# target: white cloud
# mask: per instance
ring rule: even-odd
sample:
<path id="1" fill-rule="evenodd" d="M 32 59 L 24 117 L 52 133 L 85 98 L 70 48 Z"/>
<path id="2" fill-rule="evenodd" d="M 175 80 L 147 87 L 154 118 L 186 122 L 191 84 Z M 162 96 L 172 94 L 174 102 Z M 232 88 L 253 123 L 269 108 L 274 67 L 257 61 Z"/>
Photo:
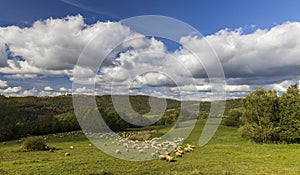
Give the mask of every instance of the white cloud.
<path id="1" fill-rule="evenodd" d="M 269 89 L 275 90 L 276 91 L 282 93 L 286 92 L 287 88 L 291 85 L 293 84 L 297 84 L 298 83 L 296 79 L 294 80 L 286 80 L 279 83 L 266 85 L 265 84 L 264 88 Z"/>
<path id="2" fill-rule="evenodd" d="M 7 81 L 0 80 L 0 88 L 3 87 L 7 87 L 8 85 L 7 86 Z"/>
<path id="3" fill-rule="evenodd" d="M 44 86 L 44 91 L 53 91 L 55 89 L 51 88 L 53 87 L 47 86 L 45 88 Z"/>
<path id="4" fill-rule="evenodd" d="M 20 92 L 22 89 L 23 91 L 23 88 L 19 86 L 17 87 L 9 87 L 5 89 L 0 89 L 0 93 L 6 96 L 14 96 L 14 94 L 16 94 Z"/>
<path id="5" fill-rule="evenodd" d="M 234 92 L 247 92 L 251 91 L 251 89 L 249 85 L 226 85 L 225 89 L 227 90 L 225 91 Z"/>
<path id="6" fill-rule="evenodd" d="M 224 68 L 225 74 L 228 77 L 266 76 L 293 74 L 299 74 L 300 62 L 300 22 L 288 22 L 274 27 L 269 30 L 262 30 L 258 29 L 253 33 L 244 35 L 241 29 L 230 31 L 228 29 L 222 30 L 212 35 L 207 36 L 201 39 L 192 37 L 184 37 L 180 40 L 184 46 L 192 48 L 197 52 L 204 55 L 203 62 L 209 62 L 213 55 L 207 55 L 207 47 L 203 47 L 207 41 L 216 52 Z"/>
<path id="7" fill-rule="evenodd" d="M 61 92 L 66 92 L 68 90 L 64 87 L 60 87 L 59 90 Z"/>
<path id="8" fill-rule="evenodd" d="M 16 79 L 38 78 L 42 76 L 69 76 L 69 80 L 79 84 L 88 85 L 96 83 L 103 93 L 110 93 L 112 87 L 114 93 L 125 93 L 130 90 L 136 93 L 146 93 L 135 89 L 128 89 L 129 85 L 136 88 L 140 88 L 144 85 L 155 87 L 166 86 L 169 92 L 148 91 L 149 94 L 175 97 L 177 92 L 176 87 L 180 87 L 181 93 L 193 100 L 197 93 L 208 100 L 211 89 L 205 70 L 217 71 L 214 60 L 216 56 L 211 48 L 213 48 L 221 62 L 229 84 L 224 88 L 229 92 L 231 97 L 237 97 L 260 86 L 283 92 L 288 86 L 290 80 L 300 75 L 300 22 L 289 22 L 275 26 L 269 30 L 258 29 L 251 34 L 244 34 L 241 28 L 234 30 L 225 29 L 211 35 L 200 38 L 192 36 L 184 36 L 179 40 L 182 47 L 174 52 L 169 52 L 164 43 L 154 38 L 148 38 L 131 30 L 117 22 L 98 22 L 94 24 L 86 24 L 82 16 L 69 16 L 62 19 L 49 19 L 42 21 L 36 21 L 31 27 L 23 28 L 15 26 L 0 27 L 0 73 L 4 74 L 5 78 Z M 54 84 L 39 92 L 35 89 L 27 90 L 25 94 L 54 95 L 69 91 L 62 86 L 56 93 L 52 87 L 56 87 Z M 7 59 L 6 43 L 13 56 L 20 56 L 26 60 Z M 88 88 L 78 88 L 75 93 L 92 93 Z M 105 60 L 101 60 L 117 46 L 120 45 Z M 81 65 L 76 66 L 77 60 L 82 52 Z M 7 82 L 0 82 L 0 87 L 7 87 Z M 190 50 L 201 56 L 199 61 Z M 99 61 L 103 61 L 98 75 L 96 75 L 99 68 Z M 84 47 L 92 40 L 92 47 Z M 20 93 L 26 90 L 11 93 Z M 7 93 L 13 89 L 7 89 Z M 113 86 L 109 84 L 113 81 Z"/>
<path id="9" fill-rule="evenodd" d="M 38 91 L 39 90 L 37 90 L 34 88 L 29 90 L 25 90 L 19 95 L 22 96 L 36 96 Z"/>

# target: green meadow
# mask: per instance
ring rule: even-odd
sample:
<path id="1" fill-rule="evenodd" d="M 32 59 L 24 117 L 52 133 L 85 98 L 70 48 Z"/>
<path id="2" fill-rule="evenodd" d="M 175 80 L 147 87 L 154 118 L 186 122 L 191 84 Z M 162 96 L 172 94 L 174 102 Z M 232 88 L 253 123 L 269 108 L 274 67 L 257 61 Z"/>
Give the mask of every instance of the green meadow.
<path id="1" fill-rule="evenodd" d="M 180 174 L 184 175 L 189 174 L 275 174 L 281 175 L 284 174 L 300 174 L 300 144 L 261 144 L 253 143 L 243 138 L 241 138 L 236 128 L 221 125 L 216 133 L 209 143 L 202 147 L 197 146 L 199 139 L 205 120 L 201 119 L 197 123 L 189 137 L 185 140 L 183 145 L 188 144 L 196 145 L 196 149 L 192 152 L 186 153 L 180 158 L 176 158 L 174 162 L 168 162 L 156 159 L 148 161 L 127 161 L 115 158 L 102 152 L 93 145 L 91 147 L 89 140 L 84 136 L 82 132 L 55 134 L 49 135 L 46 142 L 48 146 L 57 148 L 52 152 L 46 151 L 24 152 L 20 151 L 21 143 L 15 140 L 1 143 L 0 148 L 0 174 L 48 174 L 67 175 L 72 174 L 93 175 L 116 174 Z M 162 134 L 168 131 L 171 127 L 154 127 L 146 129 L 156 130 Z M 70 153 L 70 156 L 65 156 L 66 151 Z M 71 144 L 75 149 L 70 149 Z"/>

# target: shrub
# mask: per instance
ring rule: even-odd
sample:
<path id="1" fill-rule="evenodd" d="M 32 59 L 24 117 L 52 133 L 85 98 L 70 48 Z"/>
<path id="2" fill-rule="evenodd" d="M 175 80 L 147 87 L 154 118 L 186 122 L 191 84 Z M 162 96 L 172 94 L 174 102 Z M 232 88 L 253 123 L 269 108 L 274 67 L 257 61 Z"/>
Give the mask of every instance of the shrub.
<path id="1" fill-rule="evenodd" d="M 34 151 L 43 150 L 47 150 L 49 149 L 42 137 L 36 136 L 32 136 L 34 137 L 27 137 L 23 142 L 23 144 L 22 148 L 27 151 Z"/>
<path id="2" fill-rule="evenodd" d="M 227 116 L 225 117 L 224 118 L 222 122 L 225 126 L 239 127 L 241 125 L 241 121 L 240 119 L 242 115 L 242 110 L 240 108 L 236 108 L 234 109 L 230 109 Z"/>

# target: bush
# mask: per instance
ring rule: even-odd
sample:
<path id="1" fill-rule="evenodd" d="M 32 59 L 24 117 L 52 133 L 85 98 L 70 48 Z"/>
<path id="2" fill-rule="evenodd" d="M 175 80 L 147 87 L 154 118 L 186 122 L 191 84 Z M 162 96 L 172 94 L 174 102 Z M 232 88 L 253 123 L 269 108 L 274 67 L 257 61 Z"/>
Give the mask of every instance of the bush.
<path id="1" fill-rule="evenodd" d="M 234 109 L 230 109 L 227 116 L 225 116 L 222 122 L 222 124 L 224 124 L 226 126 L 239 127 L 241 125 L 241 121 L 240 119 L 242 115 L 242 110 L 240 108 L 236 108 Z"/>
<path id="2" fill-rule="evenodd" d="M 27 151 L 32 151 L 47 150 L 49 149 L 45 142 L 44 141 L 42 137 L 38 136 L 33 136 L 35 137 L 28 137 L 24 140 L 22 148 Z"/>

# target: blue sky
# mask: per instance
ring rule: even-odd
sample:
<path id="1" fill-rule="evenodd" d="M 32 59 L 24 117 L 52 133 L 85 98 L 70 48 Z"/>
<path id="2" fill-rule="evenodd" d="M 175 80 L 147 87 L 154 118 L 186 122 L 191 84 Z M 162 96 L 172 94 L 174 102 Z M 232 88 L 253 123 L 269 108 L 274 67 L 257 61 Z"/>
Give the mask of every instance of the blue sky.
<path id="1" fill-rule="evenodd" d="M 298 30 L 300 18 L 300 1 L 260 0 L 245 1 L 237 0 L 230 0 L 224 1 L 218 0 L 196 1 L 198 0 L 176 1 L 170 0 L 156 1 L 126 0 L 128 1 L 104 0 L 100 1 L 94 0 L 85 1 L 73 0 L 29 0 L 25 1 L 11 0 L 2 0 L 0 8 L 0 52 L 2 47 L 2 58 L 7 64 L 0 65 L 0 93 L 7 95 L 57 95 L 70 92 L 72 81 L 72 71 L 75 62 L 71 58 L 77 55 L 61 55 L 57 47 L 51 49 L 46 42 L 45 47 L 39 45 L 40 41 L 53 42 L 52 46 L 57 44 L 59 48 L 64 46 L 60 33 L 73 31 L 65 31 L 69 26 L 85 25 L 91 27 L 100 21 L 105 26 L 108 20 L 116 24 L 120 20 L 131 17 L 142 15 L 161 15 L 171 17 L 182 21 L 190 25 L 203 34 L 205 39 L 212 45 L 223 64 L 226 78 L 229 99 L 243 96 L 258 87 L 263 87 L 283 92 L 289 84 L 298 83 L 300 56 L 298 52 L 298 40 L 288 41 L 300 37 Z M 170 84 L 164 77 L 160 77 L 161 82 L 155 82 L 151 76 L 137 78 L 140 84 L 146 85 L 150 95 L 173 97 L 177 95 L 156 91 L 154 87 Z M 205 99 L 209 99 L 207 83 L 208 81 L 202 78 L 196 78 L 197 83 L 196 88 Z M 76 40 L 71 40 L 72 44 L 67 44 L 68 49 L 75 53 L 81 53 L 78 49 L 87 44 L 78 45 Z M 46 22 L 35 28 L 31 26 L 38 21 L 46 20 L 53 21 L 66 29 L 56 28 Z M 46 36 L 33 34 L 41 30 L 46 33 L 57 32 L 53 40 Z M 8 55 L 7 50 L 11 51 L 13 56 L 21 56 L 26 60 L 18 61 L 14 58 L 3 58 Z M 188 91 L 189 87 L 185 83 L 184 92 L 189 95 L 189 99 L 199 99 L 193 96 L 194 91 Z M 145 42 L 152 46 L 161 47 L 159 43 L 148 38 Z M 178 54 L 169 52 L 167 56 L 178 56 L 178 59 L 185 56 L 183 50 Z M 10 26 L 17 26 L 21 38 L 10 37 L 18 34 Z M 173 45 L 165 43 L 168 52 L 174 51 Z M 74 17 L 73 24 L 64 19 L 68 16 Z M 123 29 L 116 25 L 116 30 L 122 33 Z M 108 67 L 103 72 L 113 72 Z M 141 50 L 136 50 L 136 54 L 142 55 Z M 85 31 L 81 27 L 73 30 Z M 44 55 L 46 50 L 50 50 L 48 55 Z M 145 93 L 145 88 L 141 88 L 141 92 Z M 121 87 L 117 92 L 124 92 Z M 62 59 L 60 66 L 56 64 Z M 191 61 L 184 59 L 186 64 Z M 123 35 L 133 35 L 132 32 Z M 122 58 L 119 64 L 123 65 Z M 99 87 L 105 88 L 102 83 Z M 201 72 L 200 67 L 197 76 Z M 33 49 L 32 54 L 28 51 Z M 253 64 L 252 60 L 258 64 Z M 103 74 L 102 78 L 107 76 Z"/>
<path id="2" fill-rule="evenodd" d="M 0 8 L 0 22 L 1 26 L 10 25 L 18 25 L 23 26 L 31 25 L 34 21 L 51 17 L 55 18 L 59 18 L 71 15 L 81 14 L 89 20 L 86 21 L 93 22 L 99 20 L 103 21 L 108 20 L 116 21 L 134 16 L 143 15 L 161 15 L 173 17 L 188 23 L 204 34 L 210 34 L 224 28 L 229 28 L 233 29 L 241 27 L 247 27 L 251 25 L 255 25 L 259 28 L 270 28 L 276 24 L 280 24 L 286 21 L 300 21 L 300 15 L 299 11 L 300 7 L 300 2 L 296 0 L 285 1 L 277 0 L 253 0 L 249 1 L 233 0 L 228 0 L 224 1 L 218 0 L 213 0 L 199 1 L 195 0 L 179 1 L 168 0 L 162 1 L 151 1 L 129 0 L 125 1 L 117 0 L 103 0 L 99 1 L 95 0 L 82 1 L 76 0 L 44 0 L 46 1 L 34 0 L 21 1 L 19 0 L 2 0 Z"/>

